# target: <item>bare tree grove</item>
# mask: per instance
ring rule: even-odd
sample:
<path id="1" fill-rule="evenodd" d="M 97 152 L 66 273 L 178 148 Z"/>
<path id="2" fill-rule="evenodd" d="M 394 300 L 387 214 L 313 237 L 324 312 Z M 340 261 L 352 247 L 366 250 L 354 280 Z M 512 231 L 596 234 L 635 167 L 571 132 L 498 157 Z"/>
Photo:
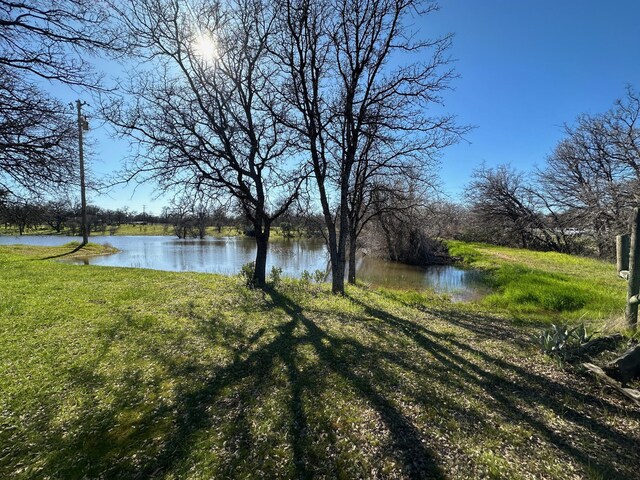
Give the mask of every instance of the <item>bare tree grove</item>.
<path id="1" fill-rule="evenodd" d="M 131 54 L 143 61 L 120 86 L 120 96 L 103 101 L 103 114 L 127 136 L 134 139 L 138 148 L 129 165 L 130 175 L 156 181 L 166 190 L 183 189 L 238 201 L 255 231 L 257 247 L 254 284 L 263 286 L 270 228 L 304 192 L 321 209 L 332 268 L 333 292 L 343 293 L 347 258 L 355 259 L 355 242 L 365 224 L 373 217 L 372 192 L 393 189 L 406 180 L 429 186 L 438 151 L 456 141 L 466 129 L 456 125 L 452 116 L 427 115 L 428 106 L 440 103 L 440 95 L 454 77 L 447 54 L 450 38 L 420 39 L 407 26 L 410 17 L 430 14 L 435 8 L 433 3 L 413 1 L 279 1 L 243 0 L 222 3 L 206 1 L 184 3 L 173 0 L 144 0 L 113 4 L 124 26 Z M 355 283 L 355 265 L 351 266 L 349 280 Z M 409 59 L 408 63 L 399 63 L 395 57 Z"/>
<path id="2" fill-rule="evenodd" d="M 579 116 L 573 124 L 564 126 L 564 137 L 548 157 L 544 165 L 533 175 L 527 176 L 506 166 L 477 169 L 467 189 L 472 211 L 482 231 L 489 232 L 490 237 L 503 243 L 535 248 L 581 253 L 589 253 L 604 257 L 612 257 L 615 235 L 626 232 L 631 211 L 639 204 L 640 170 L 640 130 L 638 126 L 640 115 L 640 98 L 633 88 L 628 87 L 624 98 L 617 101 L 609 111 L 601 114 Z"/>
<path id="3" fill-rule="evenodd" d="M 124 170 L 125 180 L 153 181 L 162 192 L 171 192 L 187 206 L 195 234 L 203 237 L 209 212 L 236 204 L 255 235 L 256 251 L 253 285 L 265 286 L 269 239 L 273 225 L 287 224 L 293 208 L 318 213 L 330 258 L 333 293 L 344 293 L 345 281 L 356 283 L 356 258 L 360 238 L 370 229 L 386 232 L 389 257 L 403 257 L 400 239 L 391 240 L 399 225 L 431 235 L 462 235 L 530 248 L 611 256 L 614 235 L 626 230 L 630 210 L 639 204 L 640 166 L 640 95 L 632 88 L 605 113 L 580 116 L 564 128 L 564 136 L 537 172 L 527 175 L 506 165 L 476 169 L 466 191 L 469 209 L 432 201 L 438 182 L 436 172 L 440 153 L 470 131 L 442 109 L 442 98 L 456 76 L 448 53 L 452 36 L 432 37 L 414 27 L 416 18 L 430 17 L 438 8 L 435 2 L 415 0 L 232 0 L 227 2 L 163 0 L 77 0 L 9 2 L 0 0 L 0 202 L 7 208 L 13 202 L 24 213 L 34 201 L 77 181 L 77 128 L 72 110 L 50 93 L 49 85 L 62 85 L 97 94 L 100 112 L 134 148 Z M 108 90 L 95 64 L 103 57 L 119 59 L 125 74 Z M 438 213 L 448 209 L 465 218 L 455 229 L 439 227 Z M 62 228 L 53 216 L 46 219 L 55 228 Z"/>

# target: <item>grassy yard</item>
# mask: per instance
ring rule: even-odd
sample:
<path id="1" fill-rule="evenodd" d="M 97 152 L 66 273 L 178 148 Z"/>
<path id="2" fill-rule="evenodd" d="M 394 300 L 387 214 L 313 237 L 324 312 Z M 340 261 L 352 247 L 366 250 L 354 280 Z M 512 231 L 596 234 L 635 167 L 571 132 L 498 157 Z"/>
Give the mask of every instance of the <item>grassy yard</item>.
<path id="1" fill-rule="evenodd" d="M 621 284 L 608 279 L 606 264 L 562 257 L 475 245 L 454 244 L 451 249 L 471 263 L 489 268 L 496 293 L 477 304 L 459 305 L 429 293 L 349 288 L 346 297 L 331 297 L 326 286 L 290 281 L 266 292 L 247 290 L 239 279 L 213 275 L 71 265 L 55 262 L 55 257 L 76 254 L 74 245 L 54 248 L 0 247 L 0 478 L 168 478 L 396 478 L 633 479 L 640 470 L 640 411 L 578 371 L 563 369 L 537 351 L 529 336 L 546 321 L 600 314 L 620 309 Z M 584 285 L 585 298 L 579 307 L 569 302 L 548 302 L 538 288 L 540 281 Z M 531 277 L 532 299 L 519 295 L 514 280 Z"/>

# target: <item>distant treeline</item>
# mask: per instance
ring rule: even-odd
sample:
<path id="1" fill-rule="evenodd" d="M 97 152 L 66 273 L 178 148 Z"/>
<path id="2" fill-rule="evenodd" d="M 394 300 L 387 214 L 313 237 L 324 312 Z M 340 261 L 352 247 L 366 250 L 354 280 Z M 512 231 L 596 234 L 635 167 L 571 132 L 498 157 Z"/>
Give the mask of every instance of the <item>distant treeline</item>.
<path id="1" fill-rule="evenodd" d="M 128 208 L 108 209 L 92 205 L 87 206 L 89 232 L 93 234 L 112 235 L 122 231 L 135 232 L 131 227 L 137 227 L 140 232 L 147 231 L 151 234 L 166 234 L 175 235 L 180 238 L 197 237 L 203 238 L 209 232 L 222 233 L 225 228 L 227 234 L 239 234 L 252 235 L 252 229 L 241 214 L 235 214 L 225 207 L 209 207 L 198 203 L 188 206 L 182 203 L 177 203 L 164 208 L 159 215 L 151 213 L 134 211 Z M 81 216 L 80 205 L 65 199 L 40 202 L 36 201 L 0 202 L 0 233 L 21 235 L 35 233 L 80 235 Z M 316 226 L 320 224 L 320 219 L 313 216 L 295 215 L 285 215 L 275 224 L 282 236 L 293 237 L 321 235 Z"/>
<path id="2" fill-rule="evenodd" d="M 503 165 L 493 169 L 482 169 L 475 172 L 474 179 L 467 192 L 471 202 L 465 204 L 442 200 L 415 202 L 408 206 L 396 205 L 374 215 L 363 230 L 356 246 L 358 252 L 408 264 L 423 265 L 449 261 L 442 239 L 456 239 L 609 258 L 615 245 L 613 234 L 626 230 L 627 212 L 631 206 L 631 201 L 618 217 L 611 216 L 611 223 L 602 222 L 603 215 L 591 217 L 580 209 L 566 209 L 561 213 L 544 211 L 533 201 L 542 197 L 526 184 L 523 175 Z M 241 214 L 225 207 L 206 207 L 197 203 L 190 206 L 180 202 L 164 208 L 160 215 L 127 209 L 107 209 L 92 205 L 88 206 L 89 231 L 94 235 L 137 234 L 174 235 L 180 238 L 203 238 L 208 235 L 253 235 L 252 228 Z M 34 233 L 80 235 L 80 206 L 66 200 L 0 204 L 0 233 L 20 235 Z M 322 237 L 326 234 L 319 214 L 294 213 L 285 215 L 275 223 L 277 235 L 285 238 Z M 600 220 L 599 229 L 588 221 L 594 218 Z"/>

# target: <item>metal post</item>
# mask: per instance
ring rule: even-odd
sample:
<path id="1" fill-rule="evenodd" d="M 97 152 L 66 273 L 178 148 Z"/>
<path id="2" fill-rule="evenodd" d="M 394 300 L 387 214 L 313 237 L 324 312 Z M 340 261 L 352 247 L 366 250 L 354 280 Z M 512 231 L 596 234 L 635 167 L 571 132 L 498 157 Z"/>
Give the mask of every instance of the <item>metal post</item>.
<path id="1" fill-rule="evenodd" d="M 640 222 L 640 210 L 637 206 L 633 211 L 631 222 L 630 256 L 629 261 L 629 272 L 626 315 L 626 321 L 629 327 L 635 330 L 637 324 L 638 310 L 637 296 L 640 292 L 640 242 L 638 238 L 638 229 Z"/>
<path id="2" fill-rule="evenodd" d="M 86 121 L 82 115 L 81 109 L 83 104 L 80 100 L 76 101 L 78 120 L 78 128 L 79 150 L 80 172 L 81 202 L 81 227 L 83 238 L 82 245 L 87 245 L 89 233 L 88 230 L 86 207 L 85 180 L 83 148 L 83 130 L 87 129 L 87 125 Z"/>

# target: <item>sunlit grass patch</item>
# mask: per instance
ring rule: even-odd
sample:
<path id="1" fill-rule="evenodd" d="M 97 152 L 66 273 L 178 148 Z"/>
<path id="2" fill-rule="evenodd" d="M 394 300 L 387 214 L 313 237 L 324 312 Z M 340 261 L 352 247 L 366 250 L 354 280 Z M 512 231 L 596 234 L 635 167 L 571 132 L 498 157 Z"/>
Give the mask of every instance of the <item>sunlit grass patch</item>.
<path id="1" fill-rule="evenodd" d="M 17 262 L 28 260 L 43 260 L 59 258 L 85 257 L 95 255 L 105 255 L 117 253 L 118 249 L 108 244 L 100 244 L 89 242 L 86 246 L 81 246 L 81 242 L 77 241 L 72 241 L 61 246 L 51 247 L 37 246 L 20 244 L 4 246 L 0 249 L 0 257 L 4 257 L 8 259 L 9 255 L 19 255 L 20 257 L 11 259 Z"/>
<path id="2" fill-rule="evenodd" d="M 570 320 L 583 320 L 601 325 L 624 312 L 626 284 L 617 277 L 614 264 L 596 260 L 551 252 L 541 252 L 458 242 L 449 242 L 451 254 L 461 258 L 467 265 L 488 271 L 483 280 L 493 289 L 493 293 L 485 297 L 480 304 L 493 309 L 500 309 L 519 317 L 525 316 L 548 322 L 561 319 Z"/>

